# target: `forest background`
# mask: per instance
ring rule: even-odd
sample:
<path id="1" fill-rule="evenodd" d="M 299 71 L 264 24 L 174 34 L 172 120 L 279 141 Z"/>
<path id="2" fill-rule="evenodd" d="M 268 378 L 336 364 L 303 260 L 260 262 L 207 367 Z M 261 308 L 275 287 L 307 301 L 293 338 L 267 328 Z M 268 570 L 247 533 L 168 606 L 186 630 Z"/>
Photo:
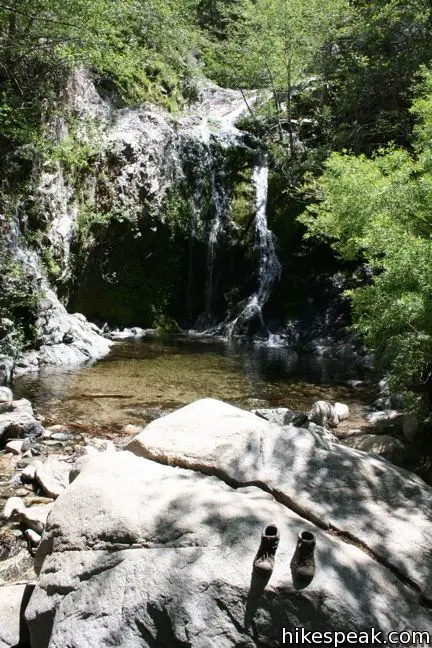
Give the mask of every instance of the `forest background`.
<path id="1" fill-rule="evenodd" d="M 60 159 L 68 165 L 84 165 L 87 154 L 72 136 L 59 145 L 51 140 L 45 125 L 59 108 L 59 95 L 72 68 L 84 67 L 91 71 L 99 90 L 121 106 L 152 102 L 175 112 L 196 99 L 202 76 L 226 87 L 265 90 L 268 100 L 250 108 L 244 124 L 266 144 L 278 175 L 277 189 L 281 200 L 295 206 L 303 236 L 324 241 L 343 262 L 355 262 L 362 271 L 363 280 L 349 292 L 353 327 L 374 352 L 380 367 L 390 375 L 391 389 L 404 393 L 406 406 L 429 411 L 432 388 L 432 87 L 432 9 L 426 0 L 399 1 L 297 0 L 145 0 L 13 0 L 0 3 L 0 178 L 2 211 L 7 214 L 17 193 L 29 190 L 29 179 L 36 160 Z M 13 318 L 22 331 L 22 344 L 31 343 L 31 316 L 37 296 L 25 289 L 25 276 L 5 248 L 0 250 L 0 318 Z M 299 131 L 305 146 L 296 146 Z M 293 226 L 287 213 L 286 228 Z"/>

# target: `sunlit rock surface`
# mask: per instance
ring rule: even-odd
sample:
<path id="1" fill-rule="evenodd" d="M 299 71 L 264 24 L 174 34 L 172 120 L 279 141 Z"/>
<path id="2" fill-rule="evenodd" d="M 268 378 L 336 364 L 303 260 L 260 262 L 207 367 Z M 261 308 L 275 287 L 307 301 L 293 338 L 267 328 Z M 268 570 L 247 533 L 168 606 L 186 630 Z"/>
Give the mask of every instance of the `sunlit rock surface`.
<path id="1" fill-rule="evenodd" d="M 284 629 L 359 631 L 373 627 L 385 632 L 416 628 L 432 632 L 432 614 L 424 603 L 431 596 L 427 588 L 431 565 L 429 541 L 431 490 L 418 479 L 377 458 L 338 445 L 309 430 L 275 426 L 254 415 L 221 402 L 206 398 L 152 423 L 128 444 L 128 451 L 90 457 L 77 468 L 75 481 L 54 502 L 35 562 L 40 577 L 26 612 L 33 648 L 86 647 L 120 645 L 127 647 L 188 646 L 192 648 L 280 646 Z M 308 530 L 316 535 L 316 575 L 303 589 L 292 578 L 290 566 L 299 531 Z M 281 538 L 273 574 L 268 581 L 251 572 L 263 528 L 271 522 L 279 527 Z"/>
<path id="2" fill-rule="evenodd" d="M 299 626 L 317 629 L 361 630 L 372 627 L 402 630 L 415 621 L 416 627 L 431 628 L 430 613 L 418 606 L 418 595 L 359 548 L 315 527 L 256 487 L 234 490 L 216 478 L 204 476 L 193 471 L 165 466 L 123 452 L 92 459 L 69 488 L 56 500 L 36 559 L 40 577 L 26 613 L 31 635 L 32 648 L 73 646 L 88 647 L 118 644 L 126 647 L 169 646 L 280 646 L 283 628 Z M 290 568 L 290 563 L 300 530 L 311 530 L 317 537 L 316 576 L 306 589 L 294 589 Z M 280 528 L 281 540 L 270 582 L 252 575 L 252 565 L 263 527 L 273 521 Z"/>
<path id="3" fill-rule="evenodd" d="M 432 545 L 430 531 L 432 519 L 432 490 L 419 478 L 379 458 L 326 440 L 314 433 L 301 428 L 273 426 L 250 413 L 211 399 L 203 399 L 153 422 L 128 444 L 127 448 L 135 453 L 160 461 L 220 476 L 236 485 L 259 484 L 282 501 L 325 528 L 332 528 L 367 547 L 381 560 L 389 564 L 418 586 L 423 594 L 432 599 L 432 590 L 430 584 Z"/>

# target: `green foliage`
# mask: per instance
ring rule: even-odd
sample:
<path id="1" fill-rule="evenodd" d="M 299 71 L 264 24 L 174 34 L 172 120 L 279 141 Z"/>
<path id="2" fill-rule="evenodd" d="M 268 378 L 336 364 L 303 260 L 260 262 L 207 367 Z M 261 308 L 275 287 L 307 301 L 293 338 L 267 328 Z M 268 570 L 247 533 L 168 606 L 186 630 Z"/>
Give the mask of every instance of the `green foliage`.
<path id="1" fill-rule="evenodd" d="M 394 141 L 404 145 L 408 145 L 412 126 L 408 109 L 412 99 L 412 84 L 420 64 L 429 64 L 432 58 L 432 30 L 431 7 L 429 0 L 413 0 L 407 3 L 396 0 L 358 0 L 350 4 L 350 9 L 339 24 L 336 30 L 315 59 L 315 69 L 323 81 L 322 93 L 316 106 L 317 115 L 325 138 L 331 147 L 338 149 L 347 148 L 357 152 L 370 153 L 381 145 Z M 323 112 L 324 105 L 328 111 Z"/>
<path id="2" fill-rule="evenodd" d="M 307 189 L 320 201 L 310 206 L 299 220 L 308 227 L 308 235 L 327 239 L 343 259 L 349 260 L 362 258 L 374 274 L 371 282 L 350 292 L 352 303 L 355 329 L 362 333 L 367 343 L 377 351 L 381 360 L 391 371 L 394 385 L 420 390 L 429 377 L 432 369 L 432 276 L 430 271 L 432 259 L 432 168 L 431 164 L 432 144 L 429 134 L 430 124 L 428 118 L 432 109 L 431 76 L 426 74 L 424 84 L 412 109 L 418 120 L 415 158 L 403 149 L 389 148 L 380 150 L 371 159 L 346 153 L 334 153 L 326 164 L 323 176 L 317 181 L 311 180 Z"/>
<path id="3" fill-rule="evenodd" d="M 98 230 L 107 228 L 113 223 L 128 223 L 132 231 L 137 230 L 137 225 L 142 209 L 139 205 L 127 208 L 123 206 L 119 206 L 106 211 L 97 211 L 88 203 L 84 203 L 81 208 L 78 217 L 78 233 L 82 248 L 87 248 L 91 241 L 92 235 Z"/>
<path id="4" fill-rule="evenodd" d="M 236 6 L 236 12 L 232 18 L 232 7 L 228 4 L 227 26 L 226 30 L 227 38 L 220 43 L 220 57 L 213 61 L 213 66 L 221 81 L 228 85 L 253 88 L 269 88 L 274 92 L 285 91 L 299 81 L 306 74 L 314 56 L 328 35 L 328 31 L 338 16 L 346 7 L 344 0 L 329 0 L 325 3 L 315 0 L 305 3 L 300 0 L 242 0 L 241 4 Z"/>
<path id="5" fill-rule="evenodd" d="M 159 216 L 162 221 L 170 226 L 174 235 L 176 229 L 183 232 L 188 232 L 190 226 L 192 214 L 191 213 L 192 209 L 190 201 L 188 198 L 188 186 L 184 183 L 178 183 L 178 185 L 174 185 L 169 188 L 164 197 L 162 205 L 159 211 Z"/>
<path id="6" fill-rule="evenodd" d="M 166 303 L 161 306 L 152 308 L 153 314 L 153 322 L 152 327 L 157 329 L 158 333 L 161 335 L 172 335 L 181 333 L 182 331 L 176 320 L 166 314 L 165 310 L 168 308 L 168 304 Z"/>
<path id="7" fill-rule="evenodd" d="M 22 348 L 35 341 L 37 332 L 35 324 L 39 300 L 41 295 L 34 278 L 30 273 L 25 271 L 21 263 L 14 258 L 14 254 L 3 247 L 0 251 L 0 353 L 16 356 Z"/>
<path id="8" fill-rule="evenodd" d="M 47 143 L 44 137 L 43 123 L 58 110 L 62 111 L 61 93 L 70 70 L 81 66 L 92 70 L 101 90 L 106 90 L 120 102 L 129 103 L 148 100 L 176 109 L 195 90 L 189 81 L 194 63 L 190 53 L 198 39 L 198 32 L 191 17 L 196 9 L 193 0 L 148 0 L 144 3 L 137 0 L 69 0 L 12 0 L 0 6 L 0 149 L 9 150 L 13 143 L 21 156 L 32 158 L 36 152 L 43 153 Z M 65 157 L 72 164 L 81 163 L 85 157 L 72 132 L 57 151 L 60 160 Z"/>

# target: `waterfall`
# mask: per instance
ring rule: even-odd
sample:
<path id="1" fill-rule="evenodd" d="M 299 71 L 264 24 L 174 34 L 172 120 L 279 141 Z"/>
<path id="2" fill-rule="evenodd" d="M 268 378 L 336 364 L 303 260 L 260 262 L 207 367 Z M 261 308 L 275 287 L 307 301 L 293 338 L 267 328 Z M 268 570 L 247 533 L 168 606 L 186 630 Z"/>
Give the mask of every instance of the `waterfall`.
<path id="1" fill-rule="evenodd" d="M 213 215 L 208 242 L 207 269 L 206 300 L 206 314 L 211 320 L 213 303 L 214 269 L 214 265 L 219 233 L 229 218 L 229 193 L 228 188 L 224 183 L 222 178 L 217 179 L 215 167 L 211 172 L 211 206 Z"/>
<path id="2" fill-rule="evenodd" d="M 235 310 L 236 314 L 225 323 L 225 333 L 228 338 L 232 337 L 241 327 L 246 325 L 247 333 L 251 334 L 254 327 L 256 331 L 264 328 L 262 309 L 270 295 L 272 285 L 280 278 L 281 266 L 277 256 L 274 235 L 268 228 L 267 221 L 268 175 L 268 167 L 267 160 L 264 156 L 254 167 L 252 177 L 253 184 L 255 188 L 255 228 L 256 246 L 259 251 L 259 265 L 257 290 L 245 300 L 238 304 Z"/>
<path id="3" fill-rule="evenodd" d="M 217 243 L 218 236 L 221 225 L 221 215 L 220 204 L 218 197 L 216 183 L 215 172 L 213 168 L 211 175 L 212 204 L 213 216 L 208 242 L 207 269 L 206 296 L 205 309 L 207 317 L 211 317 L 213 296 L 213 281 L 214 267 L 215 247 Z"/>
<path id="4" fill-rule="evenodd" d="M 271 287 L 275 281 L 280 279 L 281 270 L 281 266 L 276 253 L 274 234 L 267 228 L 267 208 L 268 186 L 268 169 L 267 160 L 265 159 L 254 166 L 252 178 L 256 193 L 256 205 L 255 228 L 258 246 L 260 254 L 259 277 L 259 283 L 257 293 L 257 303 L 261 309 L 269 297 Z"/>
<path id="5" fill-rule="evenodd" d="M 192 313 L 192 298 L 194 282 L 193 251 L 195 241 L 205 241 L 207 246 L 205 275 L 200 277 L 200 282 L 204 289 L 204 311 L 199 315 L 195 325 L 199 329 L 206 329 L 215 324 L 214 317 L 214 303 L 215 265 L 220 235 L 229 221 L 230 197 L 230 190 L 226 170 L 225 147 L 225 140 L 207 132 L 208 127 L 206 123 L 200 130 L 200 138 L 196 139 L 186 138 L 183 153 L 183 162 L 184 176 L 193 188 L 192 194 L 189 199 L 191 218 L 189 238 L 189 252 L 187 294 L 187 314 Z"/>

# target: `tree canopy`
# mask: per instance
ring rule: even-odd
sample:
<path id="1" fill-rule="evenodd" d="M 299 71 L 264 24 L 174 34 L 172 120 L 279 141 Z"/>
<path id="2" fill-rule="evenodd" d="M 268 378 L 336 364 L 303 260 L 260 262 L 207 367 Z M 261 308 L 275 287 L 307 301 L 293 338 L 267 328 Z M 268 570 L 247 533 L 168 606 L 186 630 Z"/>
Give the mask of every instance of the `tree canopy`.
<path id="1" fill-rule="evenodd" d="M 430 120 L 432 112 L 432 73 L 427 71 L 411 110 L 417 119 L 415 146 L 415 155 L 396 147 L 381 148 L 370 159 L 363 154 L 358 156 L 345 152 L 332 154 L 326 163 L 323 175 L 317 179 L 311 179 L 308 188 L 319 201 L 310 205 L 300 219 L 308 228 L 308 235 L 326 239 L 344 260 L 362 260 L 372 271 L 370 282 L 350 292 L 353 308 L 354 328 L 361 333 L 393 376 L 393 385 L 415 393 L 429 391 L 432 373 L 432 240 L 432 144 Z"/>
<path id="2" fill-rule="evenodd" d="M 299 211 L 308 201 L 312 203 L 301 219 L 309 235 L 327 241 L 342 259 L 361 262 L 370 269 L 371 280 L 351 293 L 354 325 L 390 369 L 397 384 L 419 389 L 430 379 L 432 343 L 431 283 L 432 125 L 432 61 L 432 9 L 428 0 L 309 0 L 68 0 L 0 0 L 0 176 L 5 190 L 1 197 L 31 175 L 33 158 L 43 151 L 44 125 L 61 108 L 61 92 L 70 71 L 80 65 L 90 69 L 100 91 L 122 106 L 148 100 L 175 111 L 196 97 L 196 77 L 202 74 L 225 86 L 264 89 L 271 98 L 263 107 L 255 125 L 277 122 L 278 129 L 269 127 L 273 186 Z M 288 229 L 294 224 L 284 199 L 278 200 L 278 221 Z M 295 148 L 295 136 L 302 138 L 298 117 L 307 117 L 312 135 Z M 305 192 L 299 189 L 306 170 L 309 174 Z M 2 265 L 13 268 L 12 260 L 3 258 Z M 25 309 L 19 298 L 15 308 Z"/>

